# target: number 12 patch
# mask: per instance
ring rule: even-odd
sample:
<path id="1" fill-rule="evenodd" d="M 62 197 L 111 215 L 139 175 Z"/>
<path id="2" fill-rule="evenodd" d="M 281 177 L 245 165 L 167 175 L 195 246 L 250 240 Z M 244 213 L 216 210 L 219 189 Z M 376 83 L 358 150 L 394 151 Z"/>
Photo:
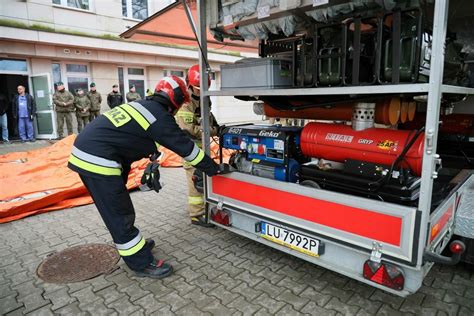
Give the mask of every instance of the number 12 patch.
<path id="1" fill-rule="evenodd" d="M 130 121 L 131 119 L 130 115 L 123 109 L 119 107 L 116 107 L 104 113 L 105 116 L 113 123 L 115 127 L 119 127 L 122 126 Z"/>

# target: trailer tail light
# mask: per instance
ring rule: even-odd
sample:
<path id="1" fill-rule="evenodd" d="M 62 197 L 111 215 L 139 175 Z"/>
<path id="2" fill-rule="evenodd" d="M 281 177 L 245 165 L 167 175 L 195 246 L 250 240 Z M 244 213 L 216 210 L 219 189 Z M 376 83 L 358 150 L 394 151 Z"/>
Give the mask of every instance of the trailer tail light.
<path id="1" fill-rule="evenodd" d="M 212 221 L 225 226 L 231 226 L 231 217 L 230 213 L 224 210 L 215 207 L 211 209 L 211 217 Z"/>
<path id="2" fill-rule="evenodd" d="M 466 248 L 465 244 L 462 242 L 458 240 L 454 240 L 456 241 L 452 241 L 449 247 L 450 251 L 454 254 L 458 254 L 462 255 L 465 252 Z"/>
<path id="3" fill-rule="evenodd" d="M 398 267 L 392 264 L 381 262 L 380 263 L 368 260 L 364 264 L 363 273 L 363 277 L 375 283 L 383 285 L 392 289 L 398 290 L 402 290 L 404 287 L 404 275 L 402 270 Z"/>

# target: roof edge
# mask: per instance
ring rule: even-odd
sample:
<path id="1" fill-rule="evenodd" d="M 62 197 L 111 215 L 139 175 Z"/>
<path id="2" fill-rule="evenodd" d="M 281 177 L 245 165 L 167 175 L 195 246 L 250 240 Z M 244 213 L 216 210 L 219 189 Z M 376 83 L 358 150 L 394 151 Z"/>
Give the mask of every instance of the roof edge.
<path id="1" fill-rule="evenodd" d="M 173 3 L 172 3 L 148 17 L 146 19 L 135 25 L 119 35 L 119 37 L 125 38 L 129 38 L 133 35 L 129 34 L 129 33 L 133 32 L 137 28 L 149 22 L 150 19 L 155 18 L 168 11 L 181 4 L 182 3 L 178 0 L 177 0 Z"/>

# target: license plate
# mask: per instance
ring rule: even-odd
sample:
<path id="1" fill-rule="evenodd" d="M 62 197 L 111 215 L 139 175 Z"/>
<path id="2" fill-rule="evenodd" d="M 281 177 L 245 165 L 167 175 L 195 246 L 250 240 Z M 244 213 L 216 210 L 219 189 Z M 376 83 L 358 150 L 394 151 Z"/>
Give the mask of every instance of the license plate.
<path id="1" fill-rule="evenodd" d="M 273 225 L 268 223 L 262 222 L 261 225 L 261 237 L 276 243 L 287 247 L 311 256 L 315 257 L 319 257 L 319 251 L 320 241 L 318 240 L 284 228 Z"/>

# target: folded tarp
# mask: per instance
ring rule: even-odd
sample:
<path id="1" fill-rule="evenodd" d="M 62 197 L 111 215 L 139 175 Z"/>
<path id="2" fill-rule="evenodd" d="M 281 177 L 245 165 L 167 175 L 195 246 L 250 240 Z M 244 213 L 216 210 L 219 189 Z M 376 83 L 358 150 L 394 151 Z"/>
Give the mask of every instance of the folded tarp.
<path id="1" fill-rule="evenodd" d="M 50 146 L 27 152 L 15 152 L 0 156 L 0 223 L 8 222 L 36 214 L 92 203 L 92 199 L 87 192 L 78 175 L 67 167 L 67 162 L 76 136 L 72 135 Z M 138 188 L 144 169 L 149 162 L 147 158 L 133 163 L 127 184 L 128 189 Z M 182 158 L 165 148 L 161 147 L 160 164 L 164 167 L 182 167 Z M 211 154 L 217 161 L 218 144 L 213 140 L 211 148 Z M 225 153 L 228 161 L 229 152 Z"/>

